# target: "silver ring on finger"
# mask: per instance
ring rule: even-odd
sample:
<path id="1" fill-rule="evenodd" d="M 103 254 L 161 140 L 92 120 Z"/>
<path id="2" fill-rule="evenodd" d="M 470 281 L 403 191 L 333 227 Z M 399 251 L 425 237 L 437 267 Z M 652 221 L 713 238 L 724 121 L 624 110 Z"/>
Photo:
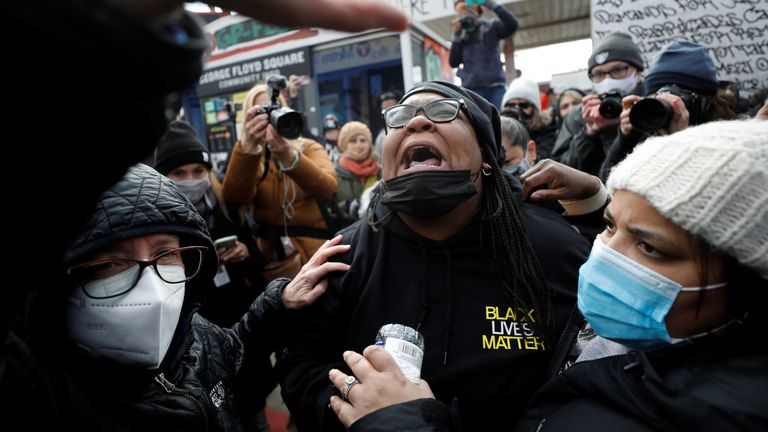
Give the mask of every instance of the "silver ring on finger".
<path id="1" fill-rule="evenodd" d="M 360 381 L 354 376 L 351 375 L 346 378 L 344 382 L 344 386 L 342 392 L 341 391 L 343 400 L 348 400 L 348 395 L 351 388 L 356 384 L 360 383 Z"/>

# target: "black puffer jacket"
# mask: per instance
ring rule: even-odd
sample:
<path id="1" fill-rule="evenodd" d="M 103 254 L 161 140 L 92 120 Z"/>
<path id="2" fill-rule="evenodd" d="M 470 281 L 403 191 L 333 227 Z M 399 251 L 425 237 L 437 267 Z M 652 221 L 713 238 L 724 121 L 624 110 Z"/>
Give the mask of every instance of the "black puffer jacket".
<path id="1" fill-rule="evenodd" d="M 267 324 L 276 320 L 282 308 L 280 296 L 285 280 L 276 281 L 257 299 L 239 322 L 229 329 L 220 328 L 196 313 L 200 289 L 195 280 L 214 277 L 217 267 L 217 259 L 204 222 L 185 197 L 172 182 L 147 166 L 139 165 L 129 169 L 123 179 L 103 194 L 90 220 L 66 255 L 65 267 L 118 240 L 158 233 L 178 234 L 182 245 L 202 245 L 210 248 L 197 277 L 186 283 L 184 306 L 170 347 L 159 370 L 138 369 L 116 364 L 102 358 L 89 357 L 70 342 L 65 329 L 66 299 L 73 285 L 64 278 L 55 288 L 38 292 L 30 310 L 31 346 L 50 382 L 50 398 L 58 410 L 55 414 L 57 426 L 79 430 L 239 430 L 237 387 L 239 374 L 247 363 L 272 351 Z"/>

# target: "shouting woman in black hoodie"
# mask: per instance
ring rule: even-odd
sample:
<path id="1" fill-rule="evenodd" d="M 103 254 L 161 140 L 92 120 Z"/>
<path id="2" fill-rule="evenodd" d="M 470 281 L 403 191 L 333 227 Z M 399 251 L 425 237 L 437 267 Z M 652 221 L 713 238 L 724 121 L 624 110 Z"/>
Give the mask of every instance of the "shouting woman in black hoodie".
<path id="1" fill-rule="evenodd" d="M 284 349 L 278 363 L 284 397 L 301 430 L 345 430 L 328 405 L 334 390 L 327 379 L 337 377 L 340 369 L 349 370 L 341 357 L 345 350 L 360 351 L 373 342 L 380 326 L 394 322 L 418 329 L 426 339 L 422 373 L 439 400 L 452 402 L 467 430 L 489 430 L 501 420 L 514 422 L 537 387 L 543 383 L 549 358 L 574 306 L 577 271 L 586 258 L 590 244 L 557 214 L 519 201 L 519 184 L 499 168 L 500 122 L 495 108 L 475 93 L 446 82 L 427 82 L 411 90 L 401 101 L 383 113 L 389 131 L 383 144 L 383 182 L 369 209 L 369 218 L 342 231 L 352 250 L 338 259 L 351 265 L 349 272 L 329 280 L 329 294 L 291 319 L 296 335 Z M 592 196 L 600 186 L 595 188 L 584 193 Z"/>

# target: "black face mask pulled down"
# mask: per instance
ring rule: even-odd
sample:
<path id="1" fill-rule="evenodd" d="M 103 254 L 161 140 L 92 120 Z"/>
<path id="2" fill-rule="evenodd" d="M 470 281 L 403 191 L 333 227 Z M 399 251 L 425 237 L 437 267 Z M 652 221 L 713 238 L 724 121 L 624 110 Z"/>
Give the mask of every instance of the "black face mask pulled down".
<path id="1" fill-rule="evenodd" d="M 428 170 L 400 176 L 380 183 L 381 203 L 385 205 L 394 211 L 401 212 L 417 218 L 429 219 L 445 215 L 476 194 L 477 190 L 471 179 L 471 174 L 469 170 Z"/>

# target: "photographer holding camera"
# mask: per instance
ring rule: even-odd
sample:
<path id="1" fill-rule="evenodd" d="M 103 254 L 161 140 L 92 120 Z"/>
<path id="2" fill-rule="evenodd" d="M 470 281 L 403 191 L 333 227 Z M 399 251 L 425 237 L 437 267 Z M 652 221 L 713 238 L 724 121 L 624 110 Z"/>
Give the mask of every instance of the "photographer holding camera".
<path id="1" fill-rule="evenodd" d="M 607 35 L 593 51 L 588 61 L 588 76 L 594 84 L 594 93 L 583 97 L 581 106 L 571 110 L 564 120 L 550 158 L 587 173 L 598 175 L 608 150 L 618 133 L 619 117 L 622 109 L 621 100 L 628 95 L 645 95 L 645 86 L 640 74 L 644 68 L 643 58 L 638 47 L 626 33 L 615 32 Z"/>
<path id="2" fill-rule="evenodd" d="M 653 60 L 646 77 L 646 82 L 649 96 L 644 98 L 632 95 L 623 99 L 620 120 L 620 133 L 607 153 L 601 176 L 606 176 L 611 167 L 622 160 L 638 144 L 651 135 L 672 134 L 688 127 L 715 120 L 730 120 L 735 118 L 733 95 L 719 89 L 715 64 L 702 45 L 683 40 L 666 44 Z"/>
<path id="3" fill-rule="evenodd" d="M 267 262 L 262 276 L 266 282 L 279 277 L 293 277 L 326 240 L 333 235 L 328 230 L 317 199 L 329 199 L 337 188 L 335 169 L 322 145 L 314 141 L 299 136 L 304 124 L 300 114 L 286 107 L 279 93 L 287 84 L 285 78 L 278 76 L 270 79 L 267 84 L 258 84 L 249 91 L 244 102 L 245 115 L 241 138 L 235 145 L 222 187 L 222 194 L 227 202 L 252 206 L 252 213 L 256 226 L 257 245 Z"/>
<path id="4" fill-rule="evenodd" d="M 463 64 L 457 74 L 462 80 L 462 86 L 477 93 L 490 102 L 500 111 L 506 84 L 506 77 L 500 59 L 499 41 L 512 35 L 518 27 L 518 22 L 512 13 L 492 0 L 478 1 L 467 3 L 463 0 L 455 0 L 455 9 L 458 17 L 451 22 L 454 36 L 451 46 L 449 60 L 451 67 L 456 68 Z M 481 5 L 494 11 L 498 18 L 491 20 L 479 19 L 483 12 Z"/>

